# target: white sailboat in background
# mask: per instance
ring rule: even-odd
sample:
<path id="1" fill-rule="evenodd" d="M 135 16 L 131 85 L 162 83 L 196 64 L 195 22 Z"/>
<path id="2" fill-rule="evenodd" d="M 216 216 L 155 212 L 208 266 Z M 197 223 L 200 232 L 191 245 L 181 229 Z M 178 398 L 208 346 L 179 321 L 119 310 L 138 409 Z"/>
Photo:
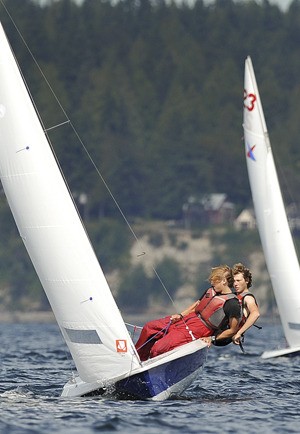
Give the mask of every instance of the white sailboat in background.
<path id="1" fill-rule="evenodd" d="M 272 351 L 267 351 L 262 354 L 264 359 L 300 352 L 300 269 L 285 210 L 277 175 L 263 111 L 251 60 L 249 56 L 245 63 L 244 92 L 244 117 L 243 122 L 246 158 L 249 177 L 258 228 L 266 262 L 278 308 L 280 317 L 288 347 Z"/>
<path id="2" fill-rule="evenodd" d="M 141 399 L 163 400 L 186 389 L 197 375 L 206 359 L 207 345 L 200 340 L 189 343 L 162 355 L 142 363 L 107 283 L 50 147 L 43 128 L 39 120 L 2 27 L 0 23 L 0 172 L 1 182 L 20 234 L 44 289 L 64 338 L 68 346 L 78 372 L 63 388 L 62 396 L 101 395 L 111 391 Z"/>

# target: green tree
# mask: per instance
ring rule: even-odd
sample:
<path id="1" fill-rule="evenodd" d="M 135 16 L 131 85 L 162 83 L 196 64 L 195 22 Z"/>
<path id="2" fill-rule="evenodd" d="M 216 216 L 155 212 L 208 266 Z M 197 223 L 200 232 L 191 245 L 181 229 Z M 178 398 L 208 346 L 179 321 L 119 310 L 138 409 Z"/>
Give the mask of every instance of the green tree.
<path id="1" fill-rule="evenodd" d="M 147 277 L 142 265 L 138 265 L 126 273 L 120 285 L 117 297 L 117 301 L 120 308 L 132 313 L 142 312 L 147 310 L 149 303 L 149 293 L 151 289 L 152 285 L 152 279 Z"/>

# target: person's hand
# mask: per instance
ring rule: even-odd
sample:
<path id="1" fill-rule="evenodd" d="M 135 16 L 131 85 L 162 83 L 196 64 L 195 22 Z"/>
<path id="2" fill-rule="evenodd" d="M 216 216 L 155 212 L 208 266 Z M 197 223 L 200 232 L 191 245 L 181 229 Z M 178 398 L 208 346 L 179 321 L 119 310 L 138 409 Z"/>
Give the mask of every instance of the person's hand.
<path id="1" fill-rule="evenodd" d="M 170 319 L 172 323 L 176 323 L 177 322 L 181 319 L 182 319 L 182 316 L 179 314 L 175 314 L 171 316 Z"/>
<path id="2" fill-rule="evenodd" d="M 212 337 L 210 336 L 206 337 L 202 337 L 201 340 L 203 340 L 206 344 L 207 342 L 208 348 L 212 345 Z"/>
<path id="3" fill-rule="evenodd" d="M 233 343 L 237 345 L 241 344 L 240 343 L 241 335 L 238 333 L 236 333 L 232 338 Z"/>

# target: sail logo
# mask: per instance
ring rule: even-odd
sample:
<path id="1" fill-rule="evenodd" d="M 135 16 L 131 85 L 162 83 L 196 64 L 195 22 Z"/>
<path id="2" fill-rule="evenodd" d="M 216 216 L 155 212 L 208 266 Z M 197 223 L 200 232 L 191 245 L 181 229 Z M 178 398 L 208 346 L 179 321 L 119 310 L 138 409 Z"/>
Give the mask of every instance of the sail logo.
<path id="1" fill-rule="evenodd" d="M 254 152 L 253 152 L 256 146 L 257 145 L 255 145 L 251 147 L 250 147 L 248 143 L 246 144 L 247 148 L 247 157 L 253 160 L 254 161 L 256 161 L 256 159 L 254 155 Z"/>
<path id="2" fill-rule="evenodd" d="M 244 90 L 244 106 L 248 111 L 252 111 L 255 107 L 256 99 L 257 99 L 255 94 L 251 93 L 248 94 L 247 90 L 245 88 Z"/>
<path id="3" fill-rule="evenodd" d="M 116 348 L 118 353 L 126 353 L 127 351 L 127 341 L 123 339 L 119 339 L 121 340 L 116 340 Z"/>

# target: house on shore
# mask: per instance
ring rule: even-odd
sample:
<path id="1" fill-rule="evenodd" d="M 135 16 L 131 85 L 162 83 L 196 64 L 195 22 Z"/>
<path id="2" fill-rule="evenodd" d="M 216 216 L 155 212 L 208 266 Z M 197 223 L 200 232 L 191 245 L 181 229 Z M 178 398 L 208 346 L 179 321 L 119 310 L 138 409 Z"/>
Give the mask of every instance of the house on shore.
<path id="1" fill-rule="evenodd" d="M 190 196 L 187 201 L 183 206 L 183 211 L 184 227 L 188 229 L 197 225 L 203 226 L 210 225 L 214 225 L 233 224 L 235 216 L 235 205 L 227 200 L 227 195 L 223 193 L 215 193 L 211 194 L 206 194 L 199 197 L 194 196 Z"/>

